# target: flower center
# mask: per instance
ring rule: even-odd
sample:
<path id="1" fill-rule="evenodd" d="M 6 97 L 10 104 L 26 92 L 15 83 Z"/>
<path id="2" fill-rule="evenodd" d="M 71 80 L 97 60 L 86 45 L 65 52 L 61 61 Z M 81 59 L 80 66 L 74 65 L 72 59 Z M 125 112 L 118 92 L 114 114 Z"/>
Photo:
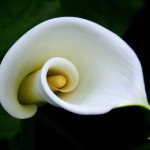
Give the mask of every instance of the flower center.
<path id="1" fill-rule="evenodd" d="M 59 57 L 53 57 L 55 58 L 50 58 L 42 67 L 42 68 L 36 71 L 31 73 L 24 78 L 19 87 L 18 92 L 18 98 L 20 103 L 25 104 L 31 104 L 29 103 L 35 104 L 43 102 L 47 102 L 51 101 L 52 98 L 51 98 L 53 94 L 56 94 L 59 98 L 59 96 L 58 92 L 65 93 L 67 93 L 73 91 L 77 86 L 79 81 L 79 77 L 78 72 L 76 68 L 69 60 Z"/>
<path id="2" fill-rule="evenodd" d="M 66 83 L 67 85 L 67 80 L 65 76 L 61 75 L 54 75 L 56 76 L 51 76 L 47 77 L 47 81 L 49 86 L 53 92 L 57 92 L 57 91 L 61 90 L 61 88 L 65 87 Z"/>

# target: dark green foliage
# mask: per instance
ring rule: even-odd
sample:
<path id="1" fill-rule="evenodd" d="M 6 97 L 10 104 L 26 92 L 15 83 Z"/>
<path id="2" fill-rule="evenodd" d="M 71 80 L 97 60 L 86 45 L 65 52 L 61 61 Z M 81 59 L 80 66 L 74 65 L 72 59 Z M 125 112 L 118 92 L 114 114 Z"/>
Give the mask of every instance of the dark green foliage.
<path id="1" fill-rule="evenodd" d="M 0 105 L 0 139 L 8 139 L 12 138 L 12 137 L 17 135 L 17 134 L 20 130 L 20 120 L 16 119 L 12 117 L 4 111 L 2 107 Z"/>

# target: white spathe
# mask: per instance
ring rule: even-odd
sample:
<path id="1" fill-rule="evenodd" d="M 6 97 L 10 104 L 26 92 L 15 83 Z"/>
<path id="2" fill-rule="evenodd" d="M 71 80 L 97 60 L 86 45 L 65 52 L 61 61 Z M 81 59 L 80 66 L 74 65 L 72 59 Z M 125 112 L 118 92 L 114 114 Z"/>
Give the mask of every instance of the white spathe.
<path id="1" fill-rule="evenodd" d="M 79 81 L 77 86 L 73 91 L 56 95 L 49 89 L 44 79 L 43 79 L 47 72 L 41 71 L 39 81 L 41 84 L 36 88 L 40 89 L 43 94 L 39 94 L 46 101 L 70 111 L 79 114 L 102 114 L 107 112 L 114 108 L 131 105 L 138 105 L 143 106 L 149 109 L 149 105 L 146 96 L 141 65 L 137 57 L 131 48 L 118 36 L 100 25 L 84 19 L 73 17 L 63 17 L 59 18 L 51 19 L 36 26 L 25 34 L 13 45 L 4 58 L 0 67 L 0 98 L 1 104 L 8 113 L 17 118 L 28 118 L 34 115 L 37 110 L 37 105 L 33 104 L 23 105 L 18 102 L 18 88 L 25 77 L 29 74 L 39 69 L 41 69 L 46 62 L 54 58 L 63 58 L 71 62 L 76 67 L 79 77 Z"/>

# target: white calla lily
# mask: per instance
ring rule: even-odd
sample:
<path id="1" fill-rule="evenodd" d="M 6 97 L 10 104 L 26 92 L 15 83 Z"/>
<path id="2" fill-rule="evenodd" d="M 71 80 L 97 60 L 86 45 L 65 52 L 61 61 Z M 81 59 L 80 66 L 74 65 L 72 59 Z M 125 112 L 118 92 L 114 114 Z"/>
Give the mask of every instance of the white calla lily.
<path id="1" fill-rule="evenodd" d="M 0 69 L 0 101 L 5 110 L 13 116 L 21 119 L 28 118 L 32 116 L 36 113 L 39 102 L 47 102 L 78 114 L 102 114 L 107 112 L 114 108 L 132 105 L 137 105 L 145 107 L 149 109 L 149 105 L 147 101 L 145 90 L 141 65 L 137 57 L 131 48 L 120 38 L 115 34 L 100 25 L 84 19 L 72 17 L 60 17 L 62 18 L 57 18 L 46 21 L 36 26 L 21 37 L 10 49 L 2 61 Z"/>

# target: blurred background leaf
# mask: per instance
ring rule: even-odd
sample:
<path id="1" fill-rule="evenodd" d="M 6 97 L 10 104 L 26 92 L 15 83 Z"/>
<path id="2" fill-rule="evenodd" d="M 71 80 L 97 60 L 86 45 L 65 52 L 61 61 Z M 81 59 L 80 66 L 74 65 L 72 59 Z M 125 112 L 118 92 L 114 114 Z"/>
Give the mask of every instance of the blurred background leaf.
<path id="1" fill-rule="evenodd" d="M 69 0 L 71 1 L 65 0 L 60 0 L 63 9 L 66 15 L 77 16 L 91 20 L 100 24 L 111 30 L 121 36 L 125 33 L 129 26 L 131 20 L 135 14 L 143 5 L 143 0 Z"/>
<path id="2" fill-rule="evenodd" d="M 12 117 L 4 111 L 2 107 L 0 105 L 0 139 L 10 139 L 12 138 L 18 134 L 20 130 L 20 120 L 16 119 Z"/>
<path id="3" fill-rule="evenodd" d="M 55 0 L 46 1 L 46 0 L 41 1 L 39 0 L 26 0 L 22 1 L 16 0 L 3 0 L 1 1 L 0 2 L 0 47 L 0 51 L 1 59 L 14 42 L 27 31 L 34 26 L 43 21 L 47 19 L 55 17 L 60 16 L 61 12 L 61 7 L 59 1 Z"/>
<path id="4" fill-rule="evenodd" d="M 145 142 L 143 145 L 142 145 L 134 149 L 135 150 L 150 150 L 150 141 Z"/>

